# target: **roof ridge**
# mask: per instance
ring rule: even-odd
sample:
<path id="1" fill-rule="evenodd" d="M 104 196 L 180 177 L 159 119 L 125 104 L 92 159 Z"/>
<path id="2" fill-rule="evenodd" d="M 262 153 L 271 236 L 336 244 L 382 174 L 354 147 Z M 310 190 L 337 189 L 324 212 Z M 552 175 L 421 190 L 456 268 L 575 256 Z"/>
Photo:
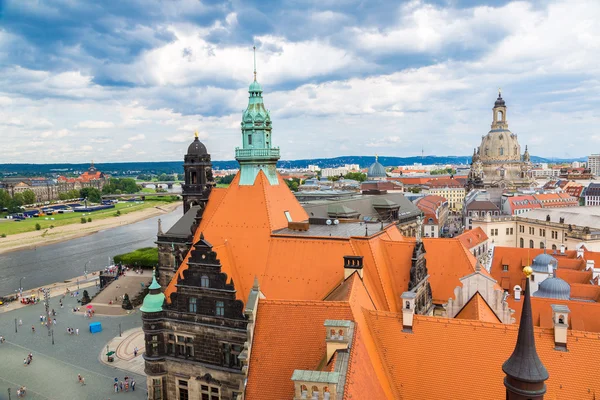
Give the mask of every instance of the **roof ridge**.
<path id="1" fill-rule="evenodd" d="M 278 304 L 301 305 L 317 305 L 329 307 L 331 306 L 336 307 L 349 307 L 349 301 L 336 301 L 314 300 L 296 300 L 274 299 L 268 299 L 260 299 L 258 303 L 265 304 Z"/>

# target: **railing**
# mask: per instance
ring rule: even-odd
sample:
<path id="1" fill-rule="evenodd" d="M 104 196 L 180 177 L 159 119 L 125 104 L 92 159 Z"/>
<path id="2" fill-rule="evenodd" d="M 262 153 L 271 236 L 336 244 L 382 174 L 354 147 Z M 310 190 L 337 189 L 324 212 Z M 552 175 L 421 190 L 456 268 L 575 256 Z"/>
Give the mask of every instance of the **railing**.
<path id="1" fill-rule="evenodd" d="M 279 148 L 257 149 L 244 149 L 236 148 L 235 155 L 236 153 L 236 159 L 241 159 L 264 158 L 271 158 L 280 159 L 280 152 Z"/>

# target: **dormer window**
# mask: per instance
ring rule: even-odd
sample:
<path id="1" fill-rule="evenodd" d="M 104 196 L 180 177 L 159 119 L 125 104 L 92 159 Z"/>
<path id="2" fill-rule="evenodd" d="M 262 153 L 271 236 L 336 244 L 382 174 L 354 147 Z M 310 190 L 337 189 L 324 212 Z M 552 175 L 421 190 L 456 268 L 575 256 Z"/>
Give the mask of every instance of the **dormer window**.
<path id="1" fill-rule="evenodd" d="M 503 265 L 502 267 L 504 272 L 508 272 L 509 268 L 509 266 L 507 265 Z"/>
<path id="2" fill-rule="evenodd" d="M 209 280 L 208 276 L 204 275 L 202 276 L 201 277 L 201 287 L 208 288 L 209 286 Z"/>
<path id="3" fill-rule="evenodd" d="M 193 298 L 189 298 L 189 304 L 188 302 L 189 308 L 189 312 L 192 313 L 196 313 L 197 311 L 197 299 L 192 297 Z"/>

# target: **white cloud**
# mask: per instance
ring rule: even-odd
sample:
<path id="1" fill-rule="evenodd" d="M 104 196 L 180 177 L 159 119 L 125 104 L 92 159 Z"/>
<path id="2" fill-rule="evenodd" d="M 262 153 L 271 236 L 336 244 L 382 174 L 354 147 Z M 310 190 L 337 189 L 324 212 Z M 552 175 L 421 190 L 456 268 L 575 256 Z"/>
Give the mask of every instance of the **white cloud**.
<path id="1" fill-rule="evenodd" d="M 143 140 L 147 137 L 143 134 L 137 134 L 137 135 L 129 137 L 128 140 L 129 141 L 138 141 Z"/>
<path id="2" fill-rule="evenodd" d="M 46 138 L 63 138 L 72 135 L 70 131 L 66 129 L 59 129 L 61 130 L 51 131 L 45 131 L 40 134 L 41 137 Z"/>
<path id="3" fill-rule="evenodd" d="M 88 121 L 83 121 L 79 123 L 75 126 L 76 128 L 95 129 L 101 129 L 112 128 L 115 126 L 114 123 L 107 121 L 100 121 L 86 120 Z"/>
<path id="4" fill-rule="evenodd" d="M 81 146 L 80 150 L 88 152 L 93 150 L 94 148 L 92 146 L 88 145 L 83 145 L 85 146 Z"/>

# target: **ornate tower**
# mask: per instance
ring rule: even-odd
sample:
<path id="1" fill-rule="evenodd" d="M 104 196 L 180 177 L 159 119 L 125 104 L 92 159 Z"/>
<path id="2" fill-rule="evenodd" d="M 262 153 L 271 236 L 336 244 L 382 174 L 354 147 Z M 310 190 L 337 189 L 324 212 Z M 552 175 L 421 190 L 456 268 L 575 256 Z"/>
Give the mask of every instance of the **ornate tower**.
<path id="1" fill-rule="evenodd" d="M 182 194 L 184 206 L 184 214 L 194 205 L 199 205 L 203 211 L 214 183 L 212 172 L 212 166 L 210 154 L 208 154 L 205 145 L 200 142 L 198 138 L 198 134 L 196 131 L 194 141 L 189 145 L 187 153 L 184 157 L 184 166 L 185 182 L 182 186 Z"/>
<path id="2" fill-rule="evenodd" d="M 491 130 L 508 130 L 508 123 L 506 119 L 506 105 L 504 100 L 501 96 L 501 92 L 499 88 L 498 98 L 495 103 L 493 110 L 493 122 L 491 126 Z"/>
<path id="3" fill-rule="evenodd" d="M 247 109 L 243 113 L 241 125 L 242 133 L 242 148 L 236 148 L 236 159 L 240 165 L 240 176 L 239 185 L 253 185 L 258 173 L 262 170 L 271 185 L 278 185 L 278 180 L 276 172 L 276 164 L 280 157 L 280 152 L 278 148 L 272 146 L 272 125 L 269 111 L 264 106 L 262 95 L 262 88 L 256 79 L 256 66 L 255 47 L 254 49 L 254 79 L 249 88 L 249 101 Z"/>
<path id="4" fill-rule="evenodd" d="M 546 389 L 545 381 L 549 378 L 549 374 L 539 358 L 536 351 L 531 307 L 529 278 L 533 270 L 531 267 L 525 267 L 524 271 L 526 275 L 526 284 L 521 316 L 516 346 L 510 358 L 503 364 L 502 368 L 506 376 L 504 380 L 504 384 L 506 388 L 506 400 L 543 400 Z"/>

